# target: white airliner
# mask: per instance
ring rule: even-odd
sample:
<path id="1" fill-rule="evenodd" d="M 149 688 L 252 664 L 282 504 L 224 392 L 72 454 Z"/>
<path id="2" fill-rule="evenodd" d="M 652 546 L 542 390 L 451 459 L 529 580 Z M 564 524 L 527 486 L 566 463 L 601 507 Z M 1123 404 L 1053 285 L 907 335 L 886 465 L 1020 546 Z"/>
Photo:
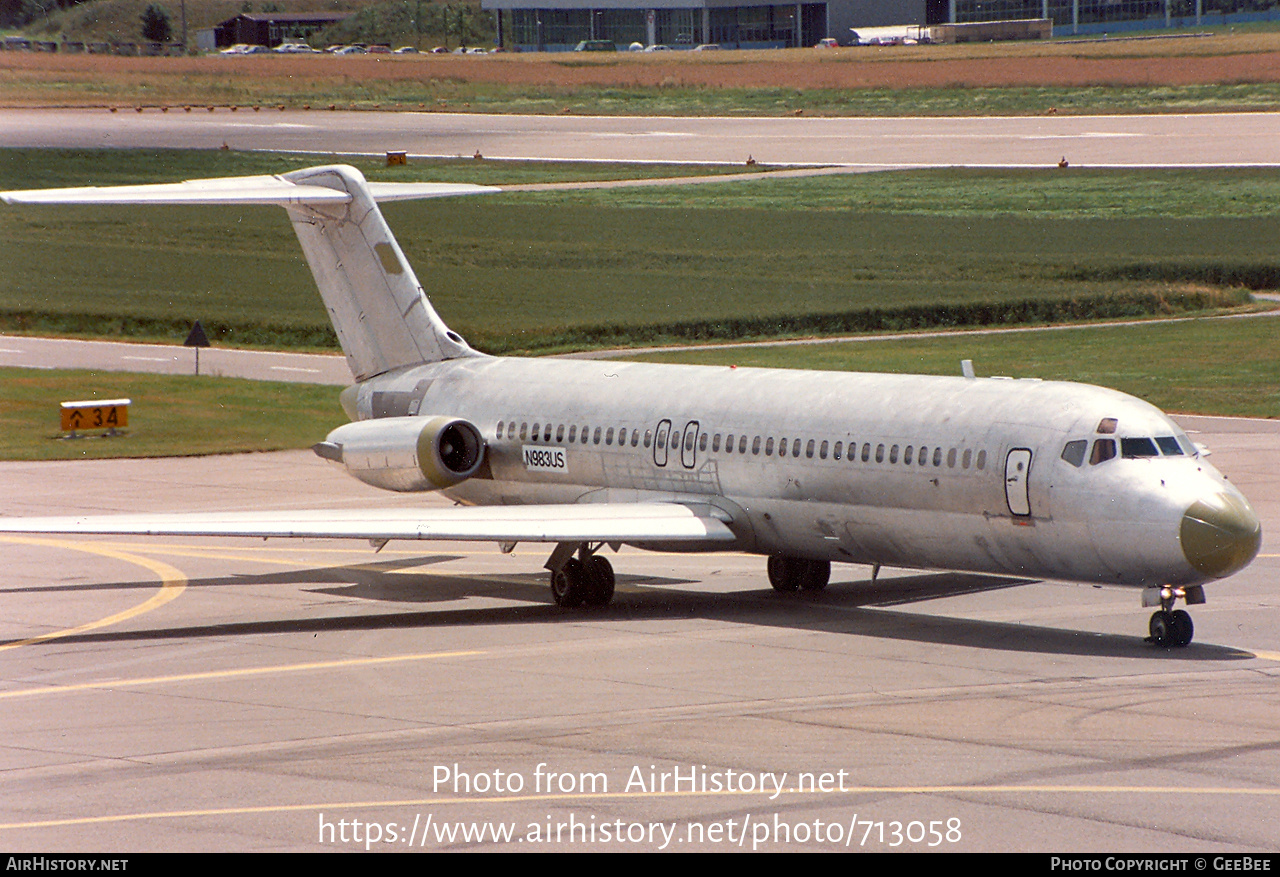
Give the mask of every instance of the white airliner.
<path id="1" fill-rule="evenodd" d="M 6 519 L 0 530 L 14 532 L 271 536 L 469 540 L 554 543 L 548 562 L 554 601 L 565 607 L 606 604 L 614 593 L 614 574 L 601 549 L 626 544 L 666 552 L 736 550 L 767 556 L 768 579 L 778 590 L 822 589 L 833 563 L 966 571 L 1136 587 L 1153 612 L 1149 639 L 1161 646 L 1184 646 L 1192 640 L 1192 621 L 1174 602 L 1204 603 L 1204 584 L 1243 569 L 1260 549 L 1261 524 L 1243 495 L 1220 474 L 1167 416 L 1143 401 L 1110 389 L 1058 382 L 494 357 L 477 352 L 438 318 L 375 202 L 495 191 L 461 184 L 369 184 L 354 167 L 326 166 L 280 175 L 126 187 L 0 193 L 6 203 L 277 204 L 288 212 L 356 380 L 340 398 L 352 422 L 334 430 L 314 451 L 370 485 L 397 491 L 441 491 L 465 505 L 458 508 Z"/>

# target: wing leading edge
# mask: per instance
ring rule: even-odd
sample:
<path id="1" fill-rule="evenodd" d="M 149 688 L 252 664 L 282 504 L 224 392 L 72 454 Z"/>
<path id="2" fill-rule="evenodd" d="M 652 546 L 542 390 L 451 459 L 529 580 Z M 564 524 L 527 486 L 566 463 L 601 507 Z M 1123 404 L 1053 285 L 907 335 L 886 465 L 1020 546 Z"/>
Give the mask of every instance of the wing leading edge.
<path id="1" fill-rule="evenodd" d="M 510 542 L 732 542 L 737 538 L 727 525 L 728 515 L 712 506 L 668 503 L 609 504 L 591 503 L 526 506 L 459 507 L 443 509 L 366 509 L 88 516 L 0 519 L 0 533 L 214 536 L 432 540 Z"/>

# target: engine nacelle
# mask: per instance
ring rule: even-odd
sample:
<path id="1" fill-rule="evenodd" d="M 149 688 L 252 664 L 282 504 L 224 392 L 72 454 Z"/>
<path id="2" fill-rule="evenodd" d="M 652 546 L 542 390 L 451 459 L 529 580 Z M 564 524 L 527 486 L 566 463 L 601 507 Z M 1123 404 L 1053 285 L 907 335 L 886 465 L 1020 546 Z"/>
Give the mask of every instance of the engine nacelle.
<path id="1" fill-rule="evenodd" d="M 398 491 L 438 490 L 456 485 L 475 474 L 483 463 L 485 446 L 479 430 L 468 421 L 444 416 L 421 416 L 382 418 L 350 423 L 333 430 L 322 443 L 312 448 L 320 456 L 341 463 L 352 476 L 363 482 L 379 488 Z"/>

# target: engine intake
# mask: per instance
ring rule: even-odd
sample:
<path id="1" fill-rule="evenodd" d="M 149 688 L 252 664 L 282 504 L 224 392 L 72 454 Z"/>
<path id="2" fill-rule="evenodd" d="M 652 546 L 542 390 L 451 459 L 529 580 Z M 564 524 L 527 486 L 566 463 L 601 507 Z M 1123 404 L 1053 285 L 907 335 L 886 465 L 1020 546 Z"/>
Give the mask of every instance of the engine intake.
<path id="1" fill-rule="evenodd" d="M 363 482 L 379 488 L 398 491 L 438 490 L 456 485 L 475 474 L 483 464 L 485 445 L 477 427 L 463 419 L 440 416 L 421 415 L 413 417 L 389 417 L 349 423 L 334 430 L 312 449 L 320 456 L 341 463 L 352 476 Z"/>

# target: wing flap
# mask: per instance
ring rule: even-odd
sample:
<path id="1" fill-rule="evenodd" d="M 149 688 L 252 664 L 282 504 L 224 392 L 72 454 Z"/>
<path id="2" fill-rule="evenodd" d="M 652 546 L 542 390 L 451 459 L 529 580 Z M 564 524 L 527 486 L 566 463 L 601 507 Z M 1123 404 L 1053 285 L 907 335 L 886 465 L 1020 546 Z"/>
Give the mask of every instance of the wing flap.
<path id="1" fill-rule="evenodd" d="M 599 504 L 462 507 L 442 509 L 371 509 L 195 513 L 160 515 L 123 515 L 0 519 L 0 533 L 215 536 L 432 540 L 512 542 L 732 542 L 736 538 L 723 519 L 723 513 L 711 507 L 661 503 Z"/>

